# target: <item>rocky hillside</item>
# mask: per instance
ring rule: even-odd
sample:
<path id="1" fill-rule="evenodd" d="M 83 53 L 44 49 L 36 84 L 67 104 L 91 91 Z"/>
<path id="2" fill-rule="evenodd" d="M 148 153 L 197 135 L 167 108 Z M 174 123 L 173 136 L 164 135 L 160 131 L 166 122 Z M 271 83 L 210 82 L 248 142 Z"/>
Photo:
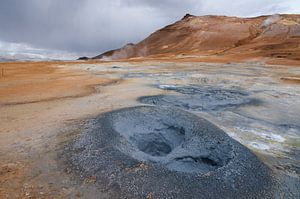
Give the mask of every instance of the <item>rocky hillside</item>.
<path id="1" fill-rule="evenodd" d="M 295 60 L 300 60 L 300 15 L 281 15 L 263 16 L 252 18 L 244 18 L 220 16 L 201 16 L 199 17 L 187 14 L 179 21 L 171 25 L 165 27 L 155 32 L 142 41 L 136 44 L 128 44 L 119 49 L 106 52 L 93 58 L 94 59 L 106 59 L 111 60 L 138 57 L 185 56 L 189 55 L 196 56 L 207 56 L 237 55 L 253 57 L 268 57 L 283 58 Z"/>

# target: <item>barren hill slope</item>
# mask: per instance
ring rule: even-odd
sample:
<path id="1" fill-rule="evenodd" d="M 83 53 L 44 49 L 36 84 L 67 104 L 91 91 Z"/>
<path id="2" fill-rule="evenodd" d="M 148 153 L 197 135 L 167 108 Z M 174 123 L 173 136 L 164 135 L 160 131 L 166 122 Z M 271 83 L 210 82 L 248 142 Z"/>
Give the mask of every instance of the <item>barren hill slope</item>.
<path id="1" fill-rule="evenodd" d="M 198 56 L 213 55 L 217 56 L 230 55 L 239 55 L 251 58 L 260 57 L 267 57 L 284 58 L 294 60 L 300 60 L 300 15 L 281 15 L 263 16 L 252 18 L 243 18 L 220 16 L 202 16 L 198 17 L 187 14 L 179 21 L 171 25 L 165 27 L 155 32 L 142 41 L 136 44 L 128 44 L 121 48 L 116 50 L 109 51 L 95 57 L 93 59 L 120 59 L 138 57 L 184 56 L 189 55 Z"/>

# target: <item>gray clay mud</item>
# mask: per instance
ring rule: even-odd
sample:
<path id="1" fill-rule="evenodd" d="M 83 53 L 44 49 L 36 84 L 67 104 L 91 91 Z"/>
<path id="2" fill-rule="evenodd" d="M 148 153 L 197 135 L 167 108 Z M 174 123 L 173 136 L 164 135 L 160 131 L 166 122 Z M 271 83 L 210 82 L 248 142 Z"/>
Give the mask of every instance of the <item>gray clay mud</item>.
<path id="1" fill-rule="evenodd" d="M 97 180 L 97 187 L 110 198 L 210 198 L 242 198 L 274 198 L 274 183 L 271 171 L 249 150 L 230 137 L 220 129 L 211 123 L 190 113 L 174 108 L 145 106 L 123 109 L 104 114 L 91 120 L 84 129 L 78 138 L 66 147 L 63 154 L 63 158 L 67 163 L 68 167 L 73 169 L 82 180 L 93 175 Z"/>
<path id="2" fill-rule="evenodd" d="M 197 111 L 212 111 L 229 109 L 245 105 L 256 105 L 262 103 L 257 99 L 251 98 L 249 93 L 240 90 L 219 88 L 218 87 L 198 86 L 194 85 L 180 86 L 170 86 L 164 85 L 159 88 L 169 91 L 173 91 L 176 93 L 170 93 L 166 95 L 148 96 L 139 98 L 139 101 L 146 104 L 158 105 L 169 106 L 174 106 L 188 110 Z"/>
<path id="3" fill-rule="evenodd" d="M 269 163 L 272 167 L 285 173 L 292 176 L 299 176 L 299 158 L 294 151 L 298 151 L 299 141 L 299 117 L 297 114 L 298 107 L 290 108 L 289 112 L 294 111 L 290 114 L 286 114 L 289 108 L 283 108 L 286 104 L 286 98 L 284 98 L 285 101 L 277 102 L 270 104 L 269 99 L 262 96 L 269 92 L 274 96 L 275 91 L 257 90 L 251 91 L 240 88 L 230 89 L 222 87 L 222 85 L 217 86 L 197 85 L 193 84 L 177 85 L 171 85 L 161 84 L 157 87 L 165 92 L 161 95 L 140 97 L 138 100 L 143 103 L 152 105 L 163 106 L 176 107 L 197 113 L 205 112 L 207 117 L 212 121 L 225 130 L 228 134 L 241 143 L 246 146 L 257 151 L 274 156 L 278 160 Z M 281 93 L 277 93 L 275 99 L 285 94 Z M 296 104 L 298 100 L 295 98 L 291 104 Z M 228 88 L 235 88 L 233 86 Z"/>
<path id="4" fill-rule="evenodd" d="M 127 141 L 122 143 L 118 146 L 119 150 L 140 161 L 146 162 L 150 162 L 161 165 L 170 170 L 183 172 L 203 174 L 215 170 L 228 164 L 234 155 L 232 143 L 228 137 L 224 138 L 224 133 L 219 131 L 212 125 L 206 121 L 202 121 L 203 125 L 198 125 L 196 130 L 194 129 L 197 124 L 193 120 L 189 120 L 182 117 L 182 115 L 173 110 L 174 115 L 160 111 L 159 108 L 147 107 L 137 111 L 135 110 L 119 113 L 114 116 L 114 129 Z"/>

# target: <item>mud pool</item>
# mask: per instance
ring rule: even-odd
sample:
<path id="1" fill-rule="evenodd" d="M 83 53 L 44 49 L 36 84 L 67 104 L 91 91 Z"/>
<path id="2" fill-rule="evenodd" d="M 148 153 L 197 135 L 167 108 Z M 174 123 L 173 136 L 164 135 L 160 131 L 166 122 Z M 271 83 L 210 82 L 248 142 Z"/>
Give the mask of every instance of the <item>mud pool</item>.
<path id="1" fill-rule="evenodd" d="M 183 175 L 183 182 L 188 184 L 195 181 L 188 181 L 185 177 L 192 178 L 199 175 L 213 175 L 219 172 L 225 172 L 229 177 L 223 180 L 225 188 L 231 183 L 231 188 L 222 193 L 227 197 L 240 193 L 229 190 L 240 189 L 239 185 L 234 183 L 232 170 L 226 170 L 233 161 L 240 159 L 239 154 L 249 155 L 249 167 L 257 161 L 251 158 L 253 153 L 258 157 L 257 164 L 263 163 L 268 167 L 258 166 L 257 172 L 262 169 L 262 177 L 276 176 L 267 180 L 270 184 L 259 185 L 262 189 L 272 186 L 273 180 L 277 191 L 285 193 L 286 198 L 298 198 L 300 186 L 300 88 L 299 84 L 289 84 L 281 81 L 282 77 L 295 75 L 296 68 L 288 69 L 283 66 L 272 66 L 261 63 L 225 64 L 191 63 L 146 62 L 142 64 L 117 63 L 109 64 L 80 65 L 76 67 L 104 77 L 120 78 L 124 81 L 129 83 L 127 87 L 119 93 L 123 96 L 134 95 L 124 107 L 136 107 L 148 105 L 142 108 L 123 109 L 115 112 L 107 113 L 92 120 L 86 129 L 91 129 L 71 147 L 79 147 L 74 151 L 81 151 L 77 157 L 71 157 L 74 164 L 81 168 L 81 172 L 104 171 L 98 175 L 110 180 L 113 185 L 118 184 L 115 189 L 123 191 L 122 186 L 135 188 L 132 197 L 143 196 L 151 190 L 143 190 L 150 186 L 155 187 L 155 183 L 146 185 L 142 188 L 137 186 L 140 183 L 153 182 L 153 175 L 162 176 L 169 181 L 159 182 L 165 185 L 165 190 L 179 189 L 183 193 L 189 192 L 195 188 L 187 187 L 180 189 L 175 185 L 167 184 Z M 194 138 L 189 141 L 194 131 L 196 120 L 202 122 L 201 118 L 205 118 L 205 125 L 209 125 L 212 137 L 198 139 Z M 146 178 L 140 178 L 133 173 L 134 179 L 118 171 L 125 168 L 132 168 Z M 97 163 L 98 155 L 91 153 L 99 146 L 101 153 L 120 158 L 117 163 L 106 155 Z M 239 170 L 238 175 L 247 176 L 244 180 L 250 185 L 243 188 L 247 189 L 257 182 L 243 170 Z M 96 132 L 111 131 L 115 138 L 100 132 L 101 138 L 94 139 Z M 138 184 L 130 185 L 120 179 L 124 178 L 127 182 L 137 178 Z M 111 140 L 109 149 L 114 149 L 109 151 L 105 145 L 104 140 Z M 261 190 L 262 198 L 268 198 L 268 192 Z M 110 168 L 105 167 L 105 161 L 113 161 Z M 158 195 L 162 197 L 173 195 L 167 191 L 168 195 Z M 84 148 L 83 145 L 89 145 L 91 148 Z M 147 169 L 156 171 L 147 173 Z M 234 148 L 236 140 L 238 148 Z M 197 130 L 204 128 L 199 125 Z M 97 144 L 92 140 L 99 140 Z M 84 157 L 91 157 L 96 159 L 89 159 Z M 223 139 L 225 134 L 226 144 Z M 185 119 L 191 117 L 190 121 Z M 109 177 L 107 173 L 114 177 Z"/>
<path id="2" fill-rule="evenodd" d="M 232 90 L 219 88 L 209 87 L 201 87 L 193 85 L 182 86 L 172 85 L 159 85 L 157 87 L 167 91 L 173 91 L 177 94 L 173 94 L 154 96 L 142 97 L 138 100 L 143 103 L 164 106 L 173 106 L 188 110 L 195 111 L 223 111 L 245 105 L 252 105 L 259 104 L 260 101 L 257 99 L 252 99 L 248 93 L 238 90 Z"/>
<path id="3" fill-rule="evenodd" d="M 240 198 L 251 197 L 251 192 L 255 192 L 257 197 L 266 198 L 274 196 L 273 186 L 277 186 L 271 170 L 266 166 L 249 150 L 230 137 L 220 129 L 204 119 L 179 109 L 150 106 L 140 106 L 107 113 L 92 120 L 93 125 L 88 125 L 84 134 L 77 140 L 69 146 L 65 153 L 71 164 L 76 165 L 81 175 L 94 174 L 99 180 L 100 188 L 110 190 L 121 195 L 114 197 L 129 198 L 141 198 L 146 197 L 146 193 L 152 192 L 158 198 L 198 198 L 217 197 L 221 195 L 226 198 Z"/>

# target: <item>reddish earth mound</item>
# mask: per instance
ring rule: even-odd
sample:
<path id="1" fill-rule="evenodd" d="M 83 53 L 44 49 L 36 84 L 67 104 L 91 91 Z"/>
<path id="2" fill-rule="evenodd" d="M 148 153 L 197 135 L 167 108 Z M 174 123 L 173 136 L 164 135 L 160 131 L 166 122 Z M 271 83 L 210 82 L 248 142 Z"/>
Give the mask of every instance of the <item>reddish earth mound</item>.
<path id="1" fill-rule="evenodd" d="M 220 16 L 203 16 L 197 17 L 188 14 L 177 22 L 153 33 L 144 40 L 136 44 L 128 44 L 119 49 L 106 52 L 93 58 L 94 59 L 106 59 L 110 60 L 131 58 L 136 57 L 146 57 L 185 56 L 189 55 L 200 56 L 227 56 L 240 54 L 240 57 L 251 58 L 262 57 L 283 58 L 293 60 L 300 60 L 300 15 L 281 15 L 263 16 L 252 18 L 243 18 Z"/>

